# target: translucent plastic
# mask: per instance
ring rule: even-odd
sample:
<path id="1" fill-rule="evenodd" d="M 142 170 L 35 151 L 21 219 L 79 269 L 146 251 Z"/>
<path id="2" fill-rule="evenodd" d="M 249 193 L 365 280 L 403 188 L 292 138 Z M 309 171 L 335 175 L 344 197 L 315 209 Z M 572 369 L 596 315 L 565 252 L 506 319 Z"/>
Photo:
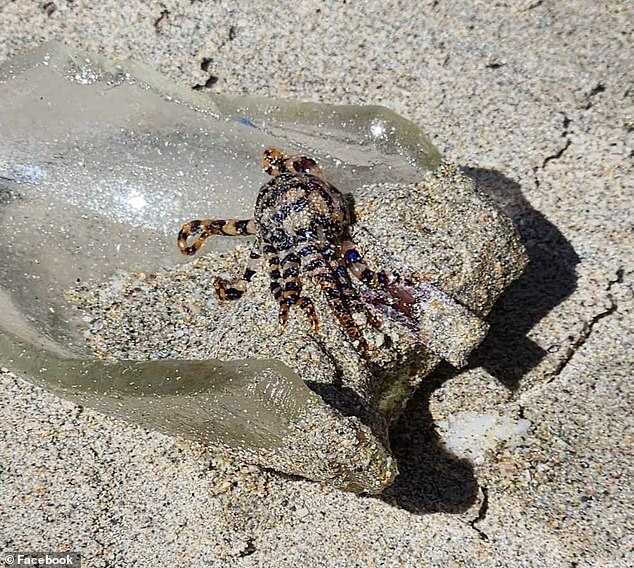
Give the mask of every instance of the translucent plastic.
<path id="1" fill-rule="evenodd" d="M 64 396 L 154 428 L 236 449 L 248 455 L 269 455 L 276 446 L 292 454 L 293 425 L 307 416 L 333 412 L 291 369 L 276 361 L 104 361 L 96 359 L 86 347 L 80 313 L 64 299 L 64 292 L 79 282 L 101 280 L 120 270 L 150 272 L 185 261 L 175 247 L 175 233 L 184 220 L 199 217 L 250 217 L 259 187 L 266 178 L 259 169 L 259 157 L 264 146 L 275 146 L 315 157 L 340 189 L 349 192 L 365 183 L 413 181 L 439 165 L 440 156 L 420 128 L 384 108 L 318 105 L 257 98 L 208 97 L 174 85 L 148 67 L 130 62 L 112 62 L 52 43 L 0 65 L 0 317 L 0 364 Z M 356 453 L 368 456 L 363 470 L 335 455 L 325 458 L 319 469 L 296 472 L 360 491 L 379 492 L 396 474 L 387 449 L 374 439 Z M 352 439 L 371 438 L 363 423 L 338 415 Z M 305 441 L 301 452 L 311 451 Z"/>

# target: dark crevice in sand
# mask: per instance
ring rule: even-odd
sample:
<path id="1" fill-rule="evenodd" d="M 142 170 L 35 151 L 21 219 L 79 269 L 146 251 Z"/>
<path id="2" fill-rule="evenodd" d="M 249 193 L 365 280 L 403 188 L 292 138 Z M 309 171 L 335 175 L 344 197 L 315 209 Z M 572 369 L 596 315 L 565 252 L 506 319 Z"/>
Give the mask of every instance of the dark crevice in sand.
<path id="1" fill-rule="evenodd" d="M 618 304 L 611 294 L 611 289 L 615 284 L 619 284 L 623 282 L 624 272 L 624 268 L 620 267 L 616 272 L 614 280 L 609 281 L 606 290 L 606 297 L 609 303 L 608 307 L 597 314 L 585 323 L 581 333 L 569 348 L 565 356 L 560 362 L 550 376 L 547 382 L 550 383 L 562 373 L 575 355 L 592 335 L 595 325 L 602 320 L 615 313 L 618 308 Z"/>
<path id="2" fill-rule="evenodd" d="M 589 110 L 594 104 L 594 97 L 599 94 L 605 92 L 606 88 L 603 82 L 599 81 L 591 90 L 586 96 L 586 103 L 584 107 L 583 106 L 584 110 Z"/>
<path id="3" fill-rule="evenodd" d="M 204 82 L 193 85 L 191 88 L 196 91 L 201 91 L 207 89 L 212 89 L 217 84 L 220 79 L 218 76 L 210 72 L 212 66 L 213 60 L 211 57 L 204 57 L 201 62 L 200 66 L 201 70 L 208 74 L 208 78 Z M 221 52 L 226 45 L 234 40 L 237 35 L 237 29 L 235 25 L 230 25 L 228 31 L 227 36 L 218 46 L 216 50 L 217 53 Z"/>
<path id="4" fill-rule="evenodd" d="M 42 5 L 42 9 L 46 14 L 49 18 L 50 17 L 56 12 L 58 8 L 56 4 L 53 2 L 46 2 L 46 3 Z"/>
<path id="5" fill-rule="evenodd" d="M 468 523 L 471 528 L 475 530 L 478 534 L 481 540 L 488 541 L 489 539 L 488 535 L 483 531 L 475 525 L 485 519 L 488 509 L 488 490 L 486 486 L 481 486 L 480 489 L 482 493 L 483 498 L 479 509 L 476 517 Z"/>
<path id="6" fill-rule="evenodd" d="M 569 127 L 572 121 L 565 112 L 563 113 L 562 130 L 561 136 L 566 139 L 565 140 L 564 144 L 560 147 L 558 151 L 553 154 L 546 156 L 543 160 L 541 166 L 537 166 L 533 168 L 533 175 L 536 190 L 540 187 L 540 182 L 538 172 L 545 169 L 548 163 L 561 158 L 572 144 L 572 142 L 569 136 Z"/>
<path id="7" fill-rule="evenodd" d="M 570 139 L 566 139 L 564 144 L 555 154 L 547 156 L 544 160 L 540 169 L 544 169 L 549 162 L 561 158 L 566 151 L 572 143 Z"/>
<path id="8" fill-rule="evenodd" d="M 153 26 L 157 33 L 161 33 L 161 27 L 170 16 L 170 12 L 165 5 L 161 5 L 161 11 L 159 16 L 154 20 Z"/>
<path id="9" fill-rule="evenodd" d="M 563 131 L 561 135 L 565 140 L 564 145 L 554 154 L 548 156 L 544 159 L 542 164 L 541 169 L 544 169 L 549 162 L 561 158 L 572 143 L 569 137 L 569 127 L 572 121 L 566 113 L 562 113 L 563 117 L 562 125 Z"/>
<path id="10" fill-rule="evenodd" d="M 235 25 L 229 25 L 228 31 L 226 39 L 221 41 L 217 48 L 217 52 L 220 52 L 228 44 L 234 40 L 237 35 L 237 29 Z"/>
<path id="11" fill-rule="evenodd" d="M 192 86 L 192 89 L 196 91 L 213 88 L 219 79 L 216 75 L 211 74 L 208 78 L 204 83 L 197 84 Z"/>
<path id="12" fill-rule="evenodd" d="M 537 1 L 528 6 L 526 9 L 529 11 L 536 8 L 541 6 L 544 2 L 544 0 L 537 0 Z"/>
<path id="13" fill-rule="evenodd" d="M 68 421 L 74 425 L 72 426 L 77 426 L 78 424 L 78 420 L 83 413 L 84 413 L 85 407 L 82 405 L 77 404 L 73 409 L 72 413 L 70 415 L 69 413 Z"/>
<path id="14" fill-rule="evenodd" d="M 245 548 L 238 554 L 238 557 L 242 558 L 248 556 L 249 556 L 255 553 L 257 549 L 256 548 L 253 538 L 249 538 L 247 541 Z"/>

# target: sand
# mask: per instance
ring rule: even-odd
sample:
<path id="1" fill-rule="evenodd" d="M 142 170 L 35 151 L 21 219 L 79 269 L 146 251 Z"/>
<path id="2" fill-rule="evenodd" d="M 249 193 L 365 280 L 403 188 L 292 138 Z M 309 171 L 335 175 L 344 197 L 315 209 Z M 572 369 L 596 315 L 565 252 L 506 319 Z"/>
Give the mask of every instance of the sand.
<path id="1" fill-rule="evenodd" d="M 181 1 L 162 4 L 58 2 L 56 11 L 21 2 L 0 2 L 0 57 L 7 57 L 46 39 L 59 39 L 81 48 L 146 61 L 184 85 L 207 85 L 216 92 L 283 96 L 320 102 L 383 104 L 424 126 L 448 160 L 462 165 L 515 219 L 532 261 L 526 273 L 500 300 L 490 316 L 491 333 L 463 372 L 443 366 L 424 383 L 390 434 L 402 474 L 382 498 L 366 498 L 222 459 L 196 444 L 150 432 L 57 398 L 4 371 L 0 376 L 1 532 L 3 550 L 80 550 L 87 566 L 163 565 L 173 561 L 214 566 L 631 566 L 632 502 L 631 414 L 632 264 L 631 214 L 632 82 L 631 10 L 626 2 L 451 2 L 242 4 Z M 481 417 L 479 439 L 465 445 L 461 424 L 473 424 L 473 413 Z M 492 415 L 516 425 L 502 431 L 484 428 Z"/>

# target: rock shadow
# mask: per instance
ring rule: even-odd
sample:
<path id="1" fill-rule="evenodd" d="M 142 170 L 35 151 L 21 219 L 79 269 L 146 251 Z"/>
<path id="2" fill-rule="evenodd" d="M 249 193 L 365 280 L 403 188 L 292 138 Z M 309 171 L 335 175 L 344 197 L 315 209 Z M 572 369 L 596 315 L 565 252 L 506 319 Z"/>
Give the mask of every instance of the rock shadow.
<path id="1" fill-rule="evenodd" d="M 464 168 L 465 173 L 477 183 L 479 189 L 493 200 L 497 206 L 514 220 L 528 253 L 529 263 L 522 276 L 505 291 L 498 300 L 488 318 L 491 328 L 487 337 L 470 359 L 470 368 L 483 367 L 512 391 L 518 388 L 520 380 L 544 358 L 547 353 L 526 336 L 537 323 L 576 289 L 577 282 L 576 265 L 581 261 L 571 244 L 556 227 L 541 213 L 533 208 L 522 194 L 520 185 L 497 171 L 477 168 Z"/>
<path id="2" fill-rule="evenodd" d="M 417 514 L 444 512 L 449 513 L 461 513 L 469 509 L 476 501 L 478 494 L 478 485 L 472 464 L 466 459 L 458 457 L 446 449 L 435 429 L 435 425 L 429 409 L 429 402 L 432 395 L 450 377 L 449 373 L 442 371 L 446 367 L 442 364 L 440 369 L 428 377 L 412 399 L 408 403 L 402 415 L 393 425 L 390 431 L 391 452 L 398 462 L 399 474 L 393 485 L 384 491 L 380 498 L 387 503 Z"/>
<path id="3" fill-rule="evenodd" d="M 523 195 L 519 184 L 496 171 L 476 168 L 464 168 L 465 173 L 476 182 L 480 190 L 495 202 L 516 224 L 526 247 L 530 262 L 522 276 L 501 295 L 488 318 L 491 328 L 487 338 L 471 357 L 469 368 L 483 367 L 511 390 L 516 390 L 521 379 L 543 359 L 546 352 L 526 337 L 534 325 L 575 290 L 577 280 L 576 265 L 581 261 L 569 241 L 543 214 L 533 208 Z M 459 513 L 468 510 L 477 500 L 478 485 L 471 462 L 454 455 L 446 449 L 437 433 L 429 408 L 429 401 L 434 392 L 459 372 L 445 364 L 441 364 L 409 402 L 401 417 L 391 428 L 390 438 L 393 455 L 398 461 L 400 473 L 395 482 L 380 498 L 387 503 L 417 514 L 440 512 Z"/>

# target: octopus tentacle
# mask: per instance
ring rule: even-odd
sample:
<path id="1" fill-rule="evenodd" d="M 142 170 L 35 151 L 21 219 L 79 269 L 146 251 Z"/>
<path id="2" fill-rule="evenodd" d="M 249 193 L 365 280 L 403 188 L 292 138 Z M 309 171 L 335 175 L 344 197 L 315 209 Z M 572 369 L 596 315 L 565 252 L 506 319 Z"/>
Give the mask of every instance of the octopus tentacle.
<path id="1" fill-rule="evenodd" d="M 249 236 L 257 234 L 257 227 L 255 221 L 252 219 L 241 220 L 237 219 L 224 220 L 204 219 L 202 220 L 193 220 L 184 224 L 179 232 L 177 239 L 179 249 L 182 254 L 190 256 L 195 254 L 202 246 L 205 240 L 212 235 L 235 236 Z M 191 237 L 196 237 L 194 242 L 190 246 L 188 243 Z"/>
<path id="2" fill-rule="evenodd" d="M 218 296 L 221 300 L 236 300 L 240 299 L 246 290 L 248 284 L 257 270 L 257 263 L 261 256 L 259 251 L 260 247 L 259 243 L 256 243 L 250 253 L 246 268 L 241 278 L 236 278 L 229 280 L 218 277 L 214 279 L 213 284 Z"/>
<path id="3" fill-rule="evenodd" d="M 374 271 L 369 268 L 358 251 L 354 242 L 348 239 L 341 244 L 342 255 L 348 267 L 355 277 L 367 285 L 372 288 L 384 288 L 391 284 L 400 283 L 400 276 L 397 274 L 390 274 L 385 271 Z"/>

